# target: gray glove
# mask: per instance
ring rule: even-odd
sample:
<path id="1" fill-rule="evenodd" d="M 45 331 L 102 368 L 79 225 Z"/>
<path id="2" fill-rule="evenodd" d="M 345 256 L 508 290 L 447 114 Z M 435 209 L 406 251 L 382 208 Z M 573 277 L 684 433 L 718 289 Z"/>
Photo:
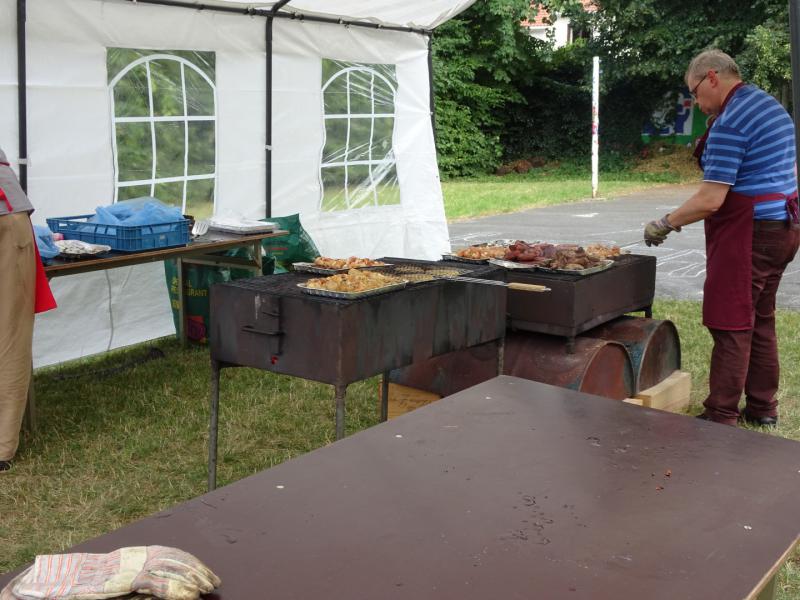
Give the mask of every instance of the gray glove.
<path id="1" fill-rule="evenodd" d="M 657 246 L 664 242 L 668 234 L 673 231 L 680 231 L 681 227 L 675 227 L 670 224 L 668 220 L 669 213 L 658 220 L 652 221 L 647 224 L 644 231 L 644 239 L 647 246 Z"/>

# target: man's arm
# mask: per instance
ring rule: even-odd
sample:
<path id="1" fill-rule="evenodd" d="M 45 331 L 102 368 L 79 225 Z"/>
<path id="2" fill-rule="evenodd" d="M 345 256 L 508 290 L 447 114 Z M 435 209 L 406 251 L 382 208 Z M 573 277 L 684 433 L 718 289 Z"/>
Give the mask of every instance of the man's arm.
<path id="1" fill-rule="evenodd" d="M 700 189 L 667 217 L 670 224 L 676 228 L 702 220 L 714 213 L 721 207 L 730 188 L 728 184 L 712 182 L 702 182 Z"/>

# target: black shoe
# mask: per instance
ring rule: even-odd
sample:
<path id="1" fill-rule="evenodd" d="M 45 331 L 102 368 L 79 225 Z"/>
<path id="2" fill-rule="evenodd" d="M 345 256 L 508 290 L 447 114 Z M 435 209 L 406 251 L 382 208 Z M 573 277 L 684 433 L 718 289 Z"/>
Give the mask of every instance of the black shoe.
<path id="1" fill-rule="evenodd" d="M 778 422 L 778 416 L 771 416 L 753 417 L 744 412 L 741 416 L 742 420 L 749 425 L 756 426 L 768 427 L 772 428 L 777 426 Z"/>
<path id="2" fill-rule="evenodd" d="M 0 461 L 0 472 L 10 470 L 12 465 L 11 461 Z"/>
<path id="3" fill-rule="evenodd" d="M 704 413 L 701 413 L 695 416 L 697 417 L 695 418 L 708 421 L 712 421 L 711 417 Z"/>

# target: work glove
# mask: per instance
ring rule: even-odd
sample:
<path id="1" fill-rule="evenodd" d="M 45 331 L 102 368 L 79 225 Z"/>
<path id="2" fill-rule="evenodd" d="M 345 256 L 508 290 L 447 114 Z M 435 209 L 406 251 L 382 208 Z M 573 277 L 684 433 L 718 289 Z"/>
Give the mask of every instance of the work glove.
<path id="1" fill-rule="evenodd" d="M 658 220 L 652 221 L 647 224 L 644 231 L 644 240 L 647 246 L 657 246 L 664 242 L 668 234 L 673 231 L 680 231 L 681 227 L 675 227 L 670 224 L 668 220 L 669 213 Z"/>
<path id="2" fill-rule="evenodd" d="M 153 596 L 166 600 L 197 600 L 201 594 L 209 593 L 222 582 L 216 575 L 195 557 L 179 549 L 161 546 L 141 546 L 122 548 L 107 554 L 77 554 L 37 556 L 33 566 L 14 583 L 11 591 L 17 600 L 100 600 L 135 593 Z"/>

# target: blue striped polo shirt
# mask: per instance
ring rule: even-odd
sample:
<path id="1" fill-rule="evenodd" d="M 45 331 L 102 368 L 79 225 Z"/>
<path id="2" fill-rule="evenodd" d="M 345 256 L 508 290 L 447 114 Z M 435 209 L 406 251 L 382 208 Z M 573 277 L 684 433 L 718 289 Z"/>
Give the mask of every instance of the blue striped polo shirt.
<path id="1" fill-rule="evenodd" d="M 732 186 L 731 190 L 748 196 L 779 193 L 790 195 L 798 189 L 795 171 L 796 153 L 793 121 L 787 112 L 775 98 L 753 85 L 739 87 L 729 100 L 722 114 L 711 127 L 701 161 L 704 172 L 703 181 L 723 183 Z M 754 220 L 786 220 L 788 216 L 784 199 L 757 203 L 754 208 Z"/>

